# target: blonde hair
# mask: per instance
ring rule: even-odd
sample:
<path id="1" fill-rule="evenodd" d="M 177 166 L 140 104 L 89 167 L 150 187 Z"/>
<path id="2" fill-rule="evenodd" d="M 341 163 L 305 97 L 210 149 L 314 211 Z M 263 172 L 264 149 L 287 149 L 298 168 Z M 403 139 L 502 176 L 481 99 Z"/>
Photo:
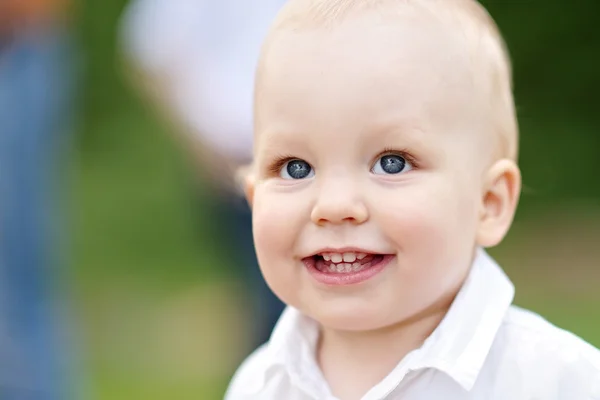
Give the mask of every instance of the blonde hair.
<path id="1" fill-rule="evenodd" d="M 511 63 L 509 54 L 501 34 L 495 22 L 482 5 L 477 0 L 291 0 L 286 4 L 274 23 L 269 37 L 279 30 L 297 30 L 320 28 L 331 28 L 350 17 L 370 11 L 381 11 L 382 18 L 392 18 L 396 15 L 412 12 L 426 13 L 440 23 L 448 25 L 464 39 L 472 68 L 471 74 L 475 85 L 482 90 L 487 102 L 490 125 L 497 140 L 497 157 L 516 159 L 518 151 L 518 126 L 513 96 Z M 269 40 L 265 44 L 266 49 Z"/>

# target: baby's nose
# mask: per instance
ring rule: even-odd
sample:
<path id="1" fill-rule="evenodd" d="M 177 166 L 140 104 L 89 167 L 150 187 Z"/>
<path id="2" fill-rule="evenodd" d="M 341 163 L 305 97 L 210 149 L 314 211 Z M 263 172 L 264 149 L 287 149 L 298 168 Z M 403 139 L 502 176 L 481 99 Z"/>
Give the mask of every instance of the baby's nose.
<path id="1" fill-rule="evenodd" d="M 317 201 L 316 201 L 311 213 L 311 219 L 316 225 L 333 224 L 340 224 L 345 222 L 349 222 L 353 224 L 361 224 L 368 220 L 369 215 L 367 206 L 365 204 L 360 193 L 355 188 L 341 187 L 343 185 L 335 185 L 320 190 Z"/>

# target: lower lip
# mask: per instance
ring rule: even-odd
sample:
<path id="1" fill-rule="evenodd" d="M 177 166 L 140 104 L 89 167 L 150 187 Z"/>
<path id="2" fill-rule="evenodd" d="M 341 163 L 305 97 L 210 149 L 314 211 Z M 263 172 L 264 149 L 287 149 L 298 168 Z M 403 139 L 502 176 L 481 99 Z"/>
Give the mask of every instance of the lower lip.
<path id="1" fill-rule="evenodd" d="M 302 260 L 312 277 L 320 283 L 330 286 L 342 286 L 358 284 L 370 279 L 381 272 L 390 262 L 395 257 L 392 255 L 384 255 L 380 261 L 366 269 L 354 272 L 341 273 L 323 272 L 316 268 L 316 261 L 313 257 Z"/>

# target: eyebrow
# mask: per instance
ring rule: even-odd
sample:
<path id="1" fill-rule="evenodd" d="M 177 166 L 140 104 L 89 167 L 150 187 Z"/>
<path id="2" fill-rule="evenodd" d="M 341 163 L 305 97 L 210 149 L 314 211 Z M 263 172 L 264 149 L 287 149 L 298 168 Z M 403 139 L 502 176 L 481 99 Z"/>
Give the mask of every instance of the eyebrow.
<path id="1" fill-rule="evenodd" d="M 373 126 L 370 131 L 372 135 L 377 135 L 382 141 L 391 141 L 399 139 L 407 142 L 411 145 L 422 147 L 427 135 L 432 133 L 428 127 L 409 118 L 391 118 L 387 121 L 378 123 Z"/>
<path id="2" fill-rule="evenodd" d="M 266 158 L 275 156 L 292 150 L 286 150 L 288 149 L 292 149 L 299 152 L 307 152 L 309 149 L 307 142 L 303 137 L 302 133 L 283 129 L 270 129 L 270 130 L 259 133 L 260 138 L 255 145 L 255 150 L 261 149 L 260 153 L 266 155 Z"/>
<path id="3" fill-rule="evenodd" d="M 393 124 L 370 129 L 369 132 L 360 139 L 362 147 L 376 152 L 383 150 L 378 147 L 386 146 L 409 150 L 433 152 L 438 153 L 432 146 L 428 145 L 427 137 L 428 133 L 422 128 L 416 125 L 412 125 L 404 127 Z M 258 163 L 267 161 L 271 158 L 288 154 L 300 157 L 305 156 L 312 151 L 311 147 L 300 132 L 296 133 L 282 130 L 283 131 L 271 131 L 261 133 L 260 143 L 257 143 L 256 148 L 261 150 L 257 152 L 256 160 Z"/>
<path id="4" fill-rule="evenodd" d="M 430 128 L 411 119 L 393 118 L 388 121 L 374 124 L 368 128 L 368 135 L 372 137 L 377 137 L 384 141 L 396 140 L 400 138 L 412 144 L 419 145 L 423 145 L 426 136 L 430 134 Z M 306 140 L 304 138 L 302 132 L 285 129 L 268 129 L 260 133 L 260 142 L 264 144 L 266 150 L 271 151 L 273 147 L 294 147 L 307 148 Z"/>

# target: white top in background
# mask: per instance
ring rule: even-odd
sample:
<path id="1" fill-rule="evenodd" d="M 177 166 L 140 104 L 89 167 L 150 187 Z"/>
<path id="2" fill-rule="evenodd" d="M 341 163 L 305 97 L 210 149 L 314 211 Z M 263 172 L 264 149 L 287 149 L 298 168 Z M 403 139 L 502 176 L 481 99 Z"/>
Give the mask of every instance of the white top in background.
<path id="1" fill-rule="evenodd" d="M 199 139 L 215 150 L 242 162 L 251 161 L 252 151 L 254 74 L 262 42 L 274 17 L 285 2 L 284 0 L 221 0 L 217 1 L 197 0 L 133 0 L 124 14 L 122 32 L 125 50 L 138 65 L 149 72 L 166 78 L 169 83 L 168 92 L 163 94 L 175 114 Z"/>

